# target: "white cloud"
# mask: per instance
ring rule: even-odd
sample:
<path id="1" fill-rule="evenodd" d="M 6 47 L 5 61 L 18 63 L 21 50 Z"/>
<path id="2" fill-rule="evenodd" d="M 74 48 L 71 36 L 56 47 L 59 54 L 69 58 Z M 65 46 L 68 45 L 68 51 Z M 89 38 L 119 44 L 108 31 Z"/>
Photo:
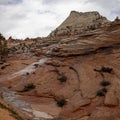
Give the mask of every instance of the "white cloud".
<path id="1" fill-rule="evenodd" d="M 0 32 L 2 32 L 7 38 L 10 36 L 12 36 L 16 38 L 37 37 L 42 36 L 46 36 L 59 25 L 63 22 L 63 21 L 69 14 L 71 10 L 82 11 L 98 11 L 103 15 L 109 18 L 109 19 L 113 19 L 117 16 L 120 16 L 120 0 L 74 0 L 68 1 L 70 0 L 0 0 Z"/>

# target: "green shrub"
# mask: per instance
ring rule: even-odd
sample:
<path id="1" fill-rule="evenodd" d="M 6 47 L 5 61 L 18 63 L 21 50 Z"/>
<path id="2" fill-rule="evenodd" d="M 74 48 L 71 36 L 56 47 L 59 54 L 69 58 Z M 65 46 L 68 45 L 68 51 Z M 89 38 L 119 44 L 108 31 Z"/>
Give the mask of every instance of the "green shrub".
<path id="1" fill-rule="evenodd" d="M 58 79 L 60 82 L 66 82 L 67 80 L 67 76 L 66 76 L 63 74 L 62 73 Z"/>
<path id="2" fill-rule="evenodd" d="M 26 75 L 29 75 L 31 73 L 27 72 Z"/>
<path id="3" fill-rule="evenodd" d="M 57 105 L 60 107 L 64 107 L 62 106 L 66 105 L 67 101 L 64 99 L 59 100 L 57 101 Z"/>
<path id="4" fill-rule="evenodd" d="M 104 66 L 99 70 L 102 72 L 106 72 L 111 73 L 113 69 L 108 67 L 104 67 Z"/>
<path id="5" fill-rule="evenodd" d="M 2 57 L 0 57 L 1 62 L 2 60 L 2 59 L 6 58 L 8 56 L 9 50 L 7 46 L 7 42 L 1 33 L 0 34 L 0 55 L 2 55 Z"/>
<path id="6" fill-rule="evenodd" d="M 97 91 L 97 96 L 101 96 L 99 97 L 104 96 L 105 96 L 105 92 L 101 89 Z"/>
<path id="7" fill-rule="evenodd" d="M 105 93 L 107 92 L 107 89 L 105 88 L 100 89 Z"/>
<path id="8" fill-rule="evenodd" d="M 109 67 L 105 67 L 103 66 L 102 68 L 98 70 L 96 69 L 94 69 L 94 71 L 99 72 L 111 73 L 113 70 L 113 69 Z"/>
<path id="9" fill-rule="evenodd" d="M 36 86 L 32 83 L 25 85 L 22 91 L 19 92 L 27 92 L 33 89 L 35 89 Z"/>
<path id="10" fill-rule="evenodd" d="M 104 86 L 109 86 L 111 83 L 109 81 L 103 80 L 100 82 L 100 85 L 106 87 Z"/>
<path id="11" fill-rule="evenodd" d="M 97 91 L 97 96 L 105 96 L 105 95 L 107 91 L 107 89 L 105 88 L 103 88 Z"/>

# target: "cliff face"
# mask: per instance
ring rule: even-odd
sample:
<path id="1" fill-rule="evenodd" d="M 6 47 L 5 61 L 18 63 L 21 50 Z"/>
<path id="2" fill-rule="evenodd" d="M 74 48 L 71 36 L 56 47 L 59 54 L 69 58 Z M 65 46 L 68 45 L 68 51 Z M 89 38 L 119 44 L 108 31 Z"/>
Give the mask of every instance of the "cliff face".
<path id="1" fill-rule="evenodd" d="M 80 33 L 87 30 L 93 30 L 100 27 L 109 25 L 110 21 L 106 18 L 102 16 L 97 12 L 96 11 L 90 12 L 84 12 L 86 13 L 80 12 L 72 11 L 65 21 L 49 35 L 51 36 L 64 35 L 69 34 L 67 35 L 72 34 Z"/>
<path id="2" fill-rule="evenodd" d="M 119 120 L 120 118 L 120 71 L 119 73 L 120 67 L 120 20 L 116 19 L 118 20 L 109 23 L 105 18 L 101 22 L 103 26 L 97 28 L 93 30 L 89 29 L 83 32 L 79 33 L 75 35 L 62 36 L 41 38 L 37 38 L 33 40 L 29 39 L 25 40 L 21 44 L 14 46 L 14 52 L 12 47 L 11 50 L 12 56 L 7 61 L 10 65 L 1 71 L 0 82 L 0 86 L 8 88 L 9 89 L 2 88 L 0 91 L 3 92 L 3 99 L 7 100 L 10 104 L 17 108 L 28 117 L 32 120 L 36 119 L 51 120 L 104 120 Z M 70 16 L 78 16 L 82 15 L 82 25 L 85 20 L 83 13 L 72 12 Z M 94 12 L 94 17 L 89 16 L 89 20 L 86 20 L 86 24 L 95 19 L 98 14 L 97 12 Z M 91 13 L 93 16 L 93 13 L 89 12 L 85 14 L 87 15 Z M 69 22 L 72 26 L 75 22 Z M 12 92 L 15 90 L 16 94 Z M 66 21 L 64 24 L 68 24 Z M 61 25 L 62 28 L 65 25 Z"/>

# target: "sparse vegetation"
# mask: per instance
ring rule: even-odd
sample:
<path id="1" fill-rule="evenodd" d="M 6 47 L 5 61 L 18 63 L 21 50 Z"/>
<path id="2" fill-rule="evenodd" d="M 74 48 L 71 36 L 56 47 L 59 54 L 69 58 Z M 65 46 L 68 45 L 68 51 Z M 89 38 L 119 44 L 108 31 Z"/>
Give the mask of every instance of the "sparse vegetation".
<path id="1" fill-rule="evenodd" d="M 94 71 L 101 72 L 110 73 L 114 70 L 113 69 L 109 67 L 105 67 L 103 66 L 100 70 L 94 69 Z"/>
<path id="2" fill-rule="evenodd" d="M 54 36 L 57 36 L 58 31 L 57 27 L 54 32 Z"/>
<path id="3" fill-rule="evenodd" d="M 29 75 L 29 72 L 27 72 L 26 75 Z"/>
<path id="4" fill-rule="evenodd" d="M 119 21 L 119 17 L 117 16 L 114 21 Z"/>
<path id="5" fill-rule="evenodd" d="M 107 92 L 107 89 L 105 88 L 100 89 L 105 93 Z"/>
<path id="6" fill-rule="evenodd" d="M 97 91 L 97 96 L 105 96 L 105 92 L 101 89 Z"/>
<path id="7" fill-rule="evenodd" d="M 103 88 L 97 91 L 97 96 L 105 96 L 105 95 L 107 91 L 107 89 L 105 88 Z"/>
<path id="8" fill-rule="evenodd" d="M 34 64 L 34 65 L 36 68 L 39 67 L 39 64 Z"/>
<path id="9" fill-rule="evenodd" d="M 12 114 L 10 115 L 12 116 L 17 120 L 24 120 L 21 116 L 17 115 L 19 114 L 13 110 L 2 103 L 0 101 L 0 108 L 5 109 Z"/>
<path id="10" fill-rule="evenodd" d="M 100 82 L 101 87 L 102 86 L 107 86 L 111 84 L 109 81 L 103 80 Z"/>
<path id="11" fill-rule="evenodd" d="M 61 74 L 59 78 L 57 79 L 61 82 L 66 82 L 67 80 L 67 76 L 65 74 Z"/>
<path id="12" fill-rule="evenodd" d="M 0 70 L 1 68 L 2 70 L 11 65 L 10 64 L 6 65 L 1 66 Z"/>
<path id="13" fill-rule="evenodd" d="M 111 73 L 113 69 L 108 67 L 105 67 L 103 66 L 100 71 L 103 72 Z"/>
<path id="14" fill-rule="evenodd" d="M 5 61 L 5 60 L 8 55 L 9 51 L 7 47 L 7 42 L 3 36 L 4 35 L 0 34 L 0 61 L 6 62 Z"/>
<path id="15" fill-rule="evenodd" d="M 70 33 L 72 31 L 72 27 L 70 26 L 66 26 L 66 27 Z"/>
<path id="16" fill-rule="evenodd" d="M 32 83 L 25 85 L 23 89 L 24 90 L 19 91 L 22 92 L 27 92 L 33 89 L 35 89 L 36 86 Z"/>
<path id="17" fill-rule="evenodd" d="M 2 70 L 5 69 L 5 66 L 2 66 L 1 68 Z"/>
<path id="18" fill-rule="evenodd" d="M 57 105 L 60 107 L 64 107 L 62 106 L 66 105 L 67 101 L 64 99 L 59 100 L 57 101 Z"/>

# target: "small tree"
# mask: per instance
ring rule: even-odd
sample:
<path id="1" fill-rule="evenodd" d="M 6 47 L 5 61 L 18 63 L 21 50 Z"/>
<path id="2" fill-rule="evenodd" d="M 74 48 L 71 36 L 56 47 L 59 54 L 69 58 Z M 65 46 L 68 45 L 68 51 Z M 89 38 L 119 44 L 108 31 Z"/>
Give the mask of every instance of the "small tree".
<path id="1" fill-rule="evenodd" d="M 32 83 L 28 83 L 30 84 L 25 85 L 23 89 L 24 90 L 19 91 L 22 92 L 27 92 L 33 89 L 35 89 L 36 86 Z"/>
<path id="2" fill-rule="evenodd" d="M 97 91 L 97 96 L 101 96 L 99 97 L 104 96 L 105 96 L 105 92 L 101 89 Z"/>
<path id="3" fill-rule="evenodd" d="M 7 56 L 9 51 L 7 47 L 7 42 L 1 33 L 0 34 L 0 53 L 1 57 L 0 60 L 5 59 Z"/>
<path id="4" fill-rule="evenodd" d="M 67 101 L 65 99 L 61 99 L 57 101 L 57 105 L 60 107 L 64 107 L 62 106 L 66 105 Z"/>
<path id="5" fill-rule="evenodd" d="M 119 17 L 117 16 L 115 19 L 115 21 L 119 21 Z"/>
<path id="6" fill-rule="evenodd" d="M 66 82 L 67 80 L 67 76 L 66 75 L 62 73 L 59 77 L 58 79 L 62 84 L 62 82 Z"/>
<path id="7" fill-rule="evenodd" d="M 109 86 L 111 83 L 109 81 L 103 80 L 100 82 L 100 85 L 106 87 L 104 86 Z"/>

